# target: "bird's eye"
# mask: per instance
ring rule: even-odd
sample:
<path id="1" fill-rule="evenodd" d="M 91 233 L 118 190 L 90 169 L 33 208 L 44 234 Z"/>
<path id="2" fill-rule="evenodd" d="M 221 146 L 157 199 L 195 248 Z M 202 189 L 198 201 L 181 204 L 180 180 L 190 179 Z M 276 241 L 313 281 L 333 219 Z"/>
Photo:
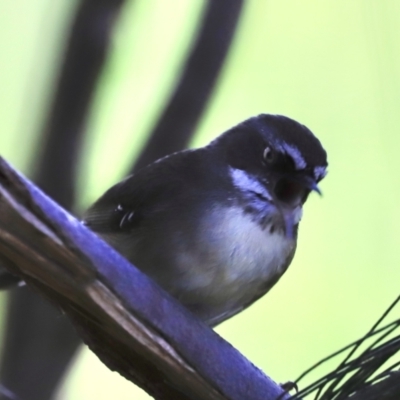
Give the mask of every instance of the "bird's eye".
<path id="1" fill-rule="evenodd" d="M 271 148 L 270 147 L 266 147 L 263 153 L 263 159 L 269 164 L 274 162 L 275 160 L 275 154 Z"/>

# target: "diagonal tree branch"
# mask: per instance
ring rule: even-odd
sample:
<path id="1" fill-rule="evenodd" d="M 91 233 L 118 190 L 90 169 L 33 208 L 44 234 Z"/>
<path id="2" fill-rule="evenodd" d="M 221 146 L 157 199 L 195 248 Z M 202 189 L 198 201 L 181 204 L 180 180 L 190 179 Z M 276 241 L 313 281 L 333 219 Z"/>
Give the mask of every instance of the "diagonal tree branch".
<path id="1" fill-rule="evenodd" d="M 267 377 L 214 332 L 195 318 L 146 276 L 43 194 L 38 188 L 12 170 L 8 164 L 0 159 L 0 257 L 5 266 L 18 275 L 64 311 L 74 322 L 85 341 L 108 366 L 142 387 L 158 399 L 231 399 L 274 400 L 283 393 L 283 398 L 288 398 L 280 387 Z"/>

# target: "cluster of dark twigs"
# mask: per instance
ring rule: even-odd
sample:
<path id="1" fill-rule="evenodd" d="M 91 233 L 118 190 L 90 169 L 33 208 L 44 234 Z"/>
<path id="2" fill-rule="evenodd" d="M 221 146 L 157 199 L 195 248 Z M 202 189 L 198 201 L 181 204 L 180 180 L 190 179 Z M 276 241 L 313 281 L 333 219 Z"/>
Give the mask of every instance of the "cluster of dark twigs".
<path id="1" fill-rule="evenodd" d="M 296 384 L 312 371 L 324 363 L 338 357 L 345 357 L 335 369 L 298 392 L 292 399 L 300 399 L 337 400 L 346 399 L 370 386 L 382 381 L 400 370 L 400 356 L 395 360 L 389 361 L 400 349 L 400 317 L 392 322 L 387 323 L 389 313 L 395 308 L 400 309 L 400 295 L 383 314 L 366 335 L 322 360 L 307 370 L 296 380 Z"/>

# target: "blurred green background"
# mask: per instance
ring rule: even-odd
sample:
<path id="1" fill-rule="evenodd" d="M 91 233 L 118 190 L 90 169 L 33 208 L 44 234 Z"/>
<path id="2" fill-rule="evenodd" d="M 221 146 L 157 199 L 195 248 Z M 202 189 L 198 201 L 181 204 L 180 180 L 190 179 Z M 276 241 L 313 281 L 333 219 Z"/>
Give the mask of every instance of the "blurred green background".
<path id="1" fill-rule="evenodd" d="M 306 205 L 304 219 L 301 225 L 297 255 L 288 272 L 271 292 L 249 309 L 218 327 L 217 331 L 252 361 L 278 382 L 294 379 L 305 369 L 324 356 L 362 335 L 398 294 L 400 277 L 400 210 L 398 206 L 400 159 L 400 2 L 392 0 L 327 0 L 323 1 L 303 0 L 248 0 L 220 80 L 200 125 L 193 146 L 203 145 L 223 131 L 244 119 L 262 112 L 285 114 L 304 123 L 319 137 L 328 152 L 329 174 L 322 184 L 323 198 L 312 197 Z M 131 160 L 140 150 L 146 135 L 153 126 L 180 71 L 185 53 L 190 45 L 205 3 L 200 0 L 133 0 L 127 2 L 119 22 L 108 61 L 101 79 L 88 123 L 89 134 L 83 150 L 80 180 L 81 209 L 85 207 L 124 175 Z M 69 24 L 77 2 L 70 0 L 16 0 L 0 2 L 0 154 L 27 175 L 35 166 L 39 149 L 36 141 L 49 103 Z M 122 378 L 106 369 L 86 348 L 78 355 L 67 380 L 60 389 L 59 399 L 145 399 L 149 397 Z"/>

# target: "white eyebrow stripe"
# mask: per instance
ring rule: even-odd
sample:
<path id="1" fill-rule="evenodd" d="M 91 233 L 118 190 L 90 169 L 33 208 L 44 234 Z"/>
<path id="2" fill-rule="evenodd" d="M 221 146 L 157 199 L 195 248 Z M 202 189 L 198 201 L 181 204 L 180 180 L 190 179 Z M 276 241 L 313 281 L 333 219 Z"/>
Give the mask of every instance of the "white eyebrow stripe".
<path id="1" fill-rule="evenodd" d="M 295 169 L 297 170 L 301 170 L 306 168 L 306 163 L 299 150 L 295 147 L 285 143 L 282 147 L 288 156 L 289 155 L 292 159 L 295 165 Z"/>
<path id="2" fill-rule="evenodd" d="M 272 201 L 273 199 L 265 187 L 261 184 L 260 184 L 256 178 L 242 170 L 230 167 L 229 170 L 234 186 L 240 189 L 241 191 L 246 192 L 252 191 L 261 195 L 268 200 Z"/>

